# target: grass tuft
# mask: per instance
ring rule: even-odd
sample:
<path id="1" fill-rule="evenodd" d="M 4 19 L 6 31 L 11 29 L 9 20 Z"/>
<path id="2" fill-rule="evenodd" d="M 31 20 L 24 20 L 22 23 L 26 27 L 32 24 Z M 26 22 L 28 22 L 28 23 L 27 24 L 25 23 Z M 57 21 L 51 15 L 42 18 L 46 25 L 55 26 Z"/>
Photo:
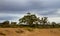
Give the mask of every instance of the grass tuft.
<path id="1" fill-rule="evenodd" d="M 17 33 L 23 33 L 25 31 L 19 29 L 19 30 L 14 31 Z"/>
<path id="2" fill-rule="evenodd" d="M 0 35 L 6 36 L 5 35 L 7 34 L 5 34 L 1 32 L 0 31 Z"/>

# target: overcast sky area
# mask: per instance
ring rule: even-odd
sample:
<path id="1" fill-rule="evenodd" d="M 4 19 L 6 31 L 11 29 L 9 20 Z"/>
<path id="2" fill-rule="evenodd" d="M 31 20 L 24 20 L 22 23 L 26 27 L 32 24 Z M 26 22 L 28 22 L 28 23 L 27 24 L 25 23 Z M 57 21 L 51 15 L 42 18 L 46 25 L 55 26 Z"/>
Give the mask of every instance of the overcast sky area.
<path id="1" fill-rule="evenodd" d="M 0 0 L 0 22 L 4 21 L 4 20 L 17 21 L 18 21 L 19 17 L 20 18 L 28 12 L 34 13 L 38 15 L 37 16 L 41 17 L 44 16 L 48 17 L 48 19 L 50 22 L 54 22 L 52 21 L 59 23 L 60 21 L 60 0 Z"/>

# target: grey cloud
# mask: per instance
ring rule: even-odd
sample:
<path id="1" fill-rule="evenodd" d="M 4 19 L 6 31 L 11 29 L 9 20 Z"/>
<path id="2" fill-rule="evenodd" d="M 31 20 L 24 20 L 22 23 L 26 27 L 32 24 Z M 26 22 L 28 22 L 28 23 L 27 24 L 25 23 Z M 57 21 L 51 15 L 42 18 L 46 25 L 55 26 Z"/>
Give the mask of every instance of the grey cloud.
<path id="1" fill-rule="evenodd" d="M 45 12 L 47 13 L 43 13 L 40 15 L 52 15 L 56 14 L 57 10 L 53 10 L 49 11 Z"/>
<path id="2" fill-rule="evenodd" d="M 26 4 L 20 3 L 22 1 L 15 0 L 15 3 L 13 0 L 9 1 L 6 0 L 6 1 L 0 4 L 0 8 L 1 6 L 0 10 L 1 11 L 5 10 L 8 11 L 23 11 L 32 10 L 36 9 L 37 10 L 44 10 L 48 8 L 54 8 L 52 9 L 59 8 L 60 8 L 60 3 L 59 5 L 60 1 L 57 0 L 57 1 L 50 2 L 53 0 L 49 1 L 36 1 L 38 2 L 34 1 L 26 2 L 24 3 Z M 3 5 L 1 5 L 1 4 L 2 4 Z"/>
<path id="3" fill-rule="evenodd" d="M 50 17 L 51 16 L 52 17 L 60 17 L 59 15 L 60 15 L 60 13 L 58 14 L 57 12 L 59 8 L 60 10 L 60 0 L 0 0 L 0 13 L 4 14 L 2 13 L 6 14 L 4 13 L 9 14 L 23 14 L 29 11 L 32 11 L 30 12 L 35 11 L 34 13 L 37 13 L 38 15 Z M 11 15 L 5 16 L 1 15 L 0 18 L 0 20 L 12 20 L 16 18 L 17 20 L 18 17 L 17 16 L 13 17 L 15 16 L 9 16 Z M 52 9 L 53 9 L 53 10 L 52 11 Z M 1 17 L 2 16 L 4 17 Z"/>
<path id="4" fill-rule="evenodd" d="M 0 16 L 0 20 L 14 20 L 18 18 L 17 16 Z"/>

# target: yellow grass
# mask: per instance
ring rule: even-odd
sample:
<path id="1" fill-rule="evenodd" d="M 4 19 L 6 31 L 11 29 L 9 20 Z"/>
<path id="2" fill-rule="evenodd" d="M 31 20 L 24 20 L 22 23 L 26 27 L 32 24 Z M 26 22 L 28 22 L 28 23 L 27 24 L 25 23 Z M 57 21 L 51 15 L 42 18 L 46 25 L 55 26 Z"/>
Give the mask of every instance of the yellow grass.
<path id="1" fill-rule="evenodd" d="M 28 29 L 24 28 L 0 28 L 0 36 L 60 36 L 60 28 L 48 29 L 35 29 L 32 31 L 28 31 Z"/>

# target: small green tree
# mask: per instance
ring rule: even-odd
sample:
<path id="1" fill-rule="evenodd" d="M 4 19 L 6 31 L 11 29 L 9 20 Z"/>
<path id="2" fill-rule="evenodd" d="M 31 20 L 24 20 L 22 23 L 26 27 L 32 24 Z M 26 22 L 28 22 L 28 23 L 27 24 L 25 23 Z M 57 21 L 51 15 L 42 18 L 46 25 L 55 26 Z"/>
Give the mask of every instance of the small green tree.
<path id="1" fill-rule="evenodd" d="M 43 17 L 41 20 L 44 26 L 46 24 L 48 20 L 47 21 L 47 17 Z"/>
<path id="2" fill-rule="evenodd" d="M 5 25 L 9 25 L 9 21 L 4 21 L 3 24 Z"/>
<path id="3" fill-rule="evenodd" d="M 3 27 L 8 27 L 9 25 L 9 21 L 4 21 L 2 24 Z"/>
<path id="4" fill-rule="evenodd" d="M 53 29 L 55 27 L 56 23 L 57 22 L 52 22 Z"/>
<path id="5" fill-rule="evenodd" d="M 47 20 L 48 22 L 47 17 L 42 17 L 41 20 L 40 24 L 41 22 L 42 24 L 43 25 L 41 26 L 46 27 L 47 22 Z"/>

